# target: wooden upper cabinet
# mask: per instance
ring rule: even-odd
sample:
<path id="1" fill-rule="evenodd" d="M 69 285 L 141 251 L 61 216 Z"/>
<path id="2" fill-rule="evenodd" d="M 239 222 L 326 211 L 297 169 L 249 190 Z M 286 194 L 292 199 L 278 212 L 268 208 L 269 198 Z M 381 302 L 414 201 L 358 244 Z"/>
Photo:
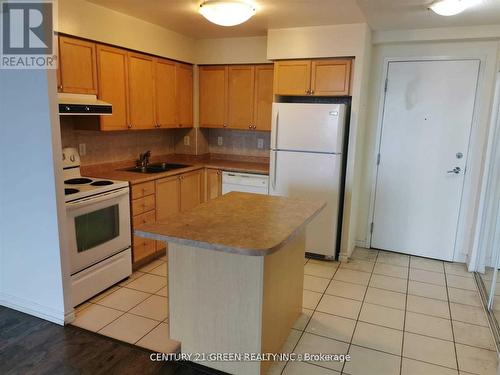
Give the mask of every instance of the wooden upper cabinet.
<path id="1" fill-rule="evenodd" d="M 292 60 L 288 61 L 279 61 L 275 63 L 274 72 L 275 76 L 274 83 L 274 92 L 278 95 L 293 95 L 297 96 L 308 95 L 310 90 L 311 68 L 311 60 Z"/>
<path id="2" fill-rule="evenodd" d="M 180 180 L 179 176 L 174 176 L 156 180 L 156 221 L 161 222 L 165 220 L 170 216 L 179 212 L 180 210 Z"/>
<path id="3" fill-rule="evenodd" d="M 155 59 L 154 63 L 155 69 L 155 96 L 156 118 L 156 126 L 162 128 L 170 128 L 177 127 L 177 113 L 176 90 L 176 63 L 168 60 L 160 59 Z"/>
<path id="4" fill-rule="evenodd" d="M 104 101 L 111 103 L 113 107 L 112 111 L 112 115 L 100 116 L 100 122 L 101 130 L 124 130 L 128 129 L 129 122 L 128 117 L 128 90 L 127 67 L 127 52 L 120 49 L 101 45 L 97 45 L 97 55 L 99 83 L 99 93 L 98 97 Z"/>
<path id="5" fill-rule="evenodd" d="M 350 94 L 350 87 L 352 59 L 317 59 L 315 60 L 301 60 L 279 61 L 275 62 L 274 85 L 274 93 L 278 95 L 301 96 L 345 96 Z"/>
<path id="6" fill-rule="evenodd" d="M 228 70 L 227 66 L 201 66 L 199 69 L 199 95 L 200 127 L 220 128 L 227 126 L 227 80 Z"/>
<path id="7" fill-rule="evenodd" d="M 318 96 L 344 96 L 349 95 L 350 91 L 351 65 L 351 60 L 329 59 L 327 60 L 316 60 L 312 61 L 311 72 L 311 94 Z"/>
<path id="8" fill-rule="evenodd" d="M 206 201 L 212 200 L 222 195 L 222 173 L 220 170 L 207 168 L 206 171 Z"/>
<path id="9" fill-rule="evenodd" d="M 180 208 L 181 212 L 186 211 L 195 207 L 201 203 L 203 199 L 203 191 L 202 187 L 203 177 L 203 171 L 201 170 L 185 173 L 180 176 Z"/>
<path id="10" fill-rule="evenodd" d="M 253 129 L 254 115 L 254 111 L 255 67 L 246 65 L 235 65 L 228 67 L 228 92 L 227 115 L 227 124 L 229 128 L 238 129 Z"/>
<path id="11" fill-rule="evenodd" d="M 267 131 L 271 131 L 272 104 L 273 100 L 273 76 L 274 70 L 273 65 L 257 65 L 255 68 L 255 83 L 254 116 L 254 124 L 256 130 Z"/>
<path id="12" fill-rule="evenodd" d="M 155 110 L 155 103 L 154 64 L 153 58 L 145 55 L 128 52 L 128 74 L 129 96 L 129 119 L 132 129 L 150 129 L 156 127 Z"/>
<path id="13" fill-rule="evenodd" d="M 69 37 L 59 36 L 59 50 L 60 54 L 59 67 L 59 75 L 60 79 L 58 91 L 67 93 L 88 94 L 97 94 L 98 85 L 97 78 L 96 45 L 93 43 Z"/>
<path id="14" fill-rule="evenodd" d="M 244 129 L 270 131 L 271 126 L 271 118 L 273 95 L 273 76 L 274 66 L 270 64 L 254 65 L 204 66 L 200 67 L 200 127 L 221 127 L 235 129 Z"/>
<path id="15" fill-rule="evenodd" d="M 193 127 L 193 69 L 192 65 L 176 63 L 176 85 L 177 119 L 178 127 Z"/>

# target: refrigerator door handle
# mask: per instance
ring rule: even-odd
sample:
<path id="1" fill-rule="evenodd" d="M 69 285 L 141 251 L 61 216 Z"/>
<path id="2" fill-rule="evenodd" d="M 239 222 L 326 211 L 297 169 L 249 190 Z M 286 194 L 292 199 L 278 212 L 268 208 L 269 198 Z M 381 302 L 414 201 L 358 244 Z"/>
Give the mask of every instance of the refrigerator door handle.
<path id="1" fill-rule="evenodd" d="M 275 138 L 274 147 L 276 150 L 278 146 L 277 141 L 278 143 L 278 139 L 279 121 L 279 110 L 276 115 L 275 128 Z"/>
<path id="2" fill-rule="evenodd" d="M 271 170 L 270 177 L 272 189 L 274 191 L 276 187 L 276 175 L 277 157 L 277 153 L 276 151 L 272 151 L 271 154 Z"/>

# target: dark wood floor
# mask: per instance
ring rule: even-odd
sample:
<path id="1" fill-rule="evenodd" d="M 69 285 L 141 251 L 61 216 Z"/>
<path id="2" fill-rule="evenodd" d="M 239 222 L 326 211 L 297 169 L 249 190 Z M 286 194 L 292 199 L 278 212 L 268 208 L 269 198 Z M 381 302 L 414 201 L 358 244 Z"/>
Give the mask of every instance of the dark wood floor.
<path id="1" fill-rule="evenodd" d="M 194 375 L 223 374 L 189 362 L 180 363 L 152 362 L 149 357 L 151 352 L 144 349 L 71 326 L 63 327 L 29 315 L 25 314 L 0 306 L 0 374 L 93 374 L 166 374 Z"/>

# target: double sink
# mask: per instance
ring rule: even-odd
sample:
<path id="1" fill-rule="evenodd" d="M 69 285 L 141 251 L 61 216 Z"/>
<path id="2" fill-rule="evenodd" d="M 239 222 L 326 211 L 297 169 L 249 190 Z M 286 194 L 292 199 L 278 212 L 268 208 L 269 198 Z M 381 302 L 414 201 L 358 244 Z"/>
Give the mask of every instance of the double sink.
<path id="1" fill-rule="evenodd" d="M 140 166 L 129 168 L 123 169 L 124 171 L 141 173 L 148 174 L 160 173 L 183 168 L 190 167 L 190 165 L 179 164 L 171 163 L 153 163 L 146 166 Z"/>

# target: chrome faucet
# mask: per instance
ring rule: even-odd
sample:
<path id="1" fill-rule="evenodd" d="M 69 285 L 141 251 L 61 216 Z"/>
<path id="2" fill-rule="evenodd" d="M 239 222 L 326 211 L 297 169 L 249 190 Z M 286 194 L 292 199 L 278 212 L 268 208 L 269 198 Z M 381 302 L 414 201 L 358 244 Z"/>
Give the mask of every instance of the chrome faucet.
<path id="1" fill-rule="evenodd" d="M 151 151 L 149 150 L 142 153 L 141 153 L 138 160 L 137 161 L 137 165 L 141 167 L 147 167 L 149 163 L 149 159 L 151 156 Z"/>

